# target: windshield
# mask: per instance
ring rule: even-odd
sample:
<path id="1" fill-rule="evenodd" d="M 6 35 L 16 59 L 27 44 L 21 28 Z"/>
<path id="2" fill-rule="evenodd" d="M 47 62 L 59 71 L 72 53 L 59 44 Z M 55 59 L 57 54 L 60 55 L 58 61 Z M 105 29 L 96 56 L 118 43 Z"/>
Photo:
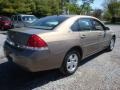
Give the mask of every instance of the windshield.
<path id="1" fill-rule="evenodd" d="M 51 30 L 57 26 L 68 18 L 69 17 L 59 16 L 47 16 L 49 17 L 42 18 L 32 23 L 33 24 L 29 27 L 34 28 L 47 30 Z"/>
<path id="2" fill-rule="evenodd" d="M 34 16 L 23 16 L 22 19 L 24 21 L 32 21 L 36 20 L 36 17 Z"/>

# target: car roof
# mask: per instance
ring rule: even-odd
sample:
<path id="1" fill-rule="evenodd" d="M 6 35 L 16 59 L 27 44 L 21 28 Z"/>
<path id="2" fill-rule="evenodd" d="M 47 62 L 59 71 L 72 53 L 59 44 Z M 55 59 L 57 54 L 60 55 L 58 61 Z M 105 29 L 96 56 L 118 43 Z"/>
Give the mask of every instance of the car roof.
<path id="1" fill-rule="evenodd" d="M 53 15 L 55 16 L 66 17 L 70 18 L 73 17 L 86 18 L 91 18 L 98 19 L 92 16 L 82 15 Z"/>
<path id="2" fill-rule="evenodd" d="M 95 20 L 99 20 L 100 21 L 100 20 L 92 16 L 87 16 L 87 15 L 58 15 L 58 16 L 68 17 L 68 19 L 62 23 L 59 26 L 55 28 L 56 31 L 61 31 L 61 32 L 64 32 L 66 31 L 69 30 L 70 27 L 71 27 L 71 25 L 73 25 L 74 22 L 79 19 L 82 19 L 82 18 L 95 19 Z M 62 29 L 64 27 L 64 29 Z M 68 28 L 69 27 L 69 28 Z M 61 29 L 60 29 L 61 28 Z"/>
<path id="3" fill-rule="evenodd" d="M 28 15 L 24 14 L 19 14 L 22 16 L 33 16 L 35 15 L 30 15 L 26 14 Z"/>
<path id="4" fill-rule="evenodd" d="M 79 17 L 90 18 L 94 18 L 96 17 L 85 15 L 61 15 L 59 16 L 71 17 Z"/>
<path id="5" fill-rule="evenodd" d="M 15 15 L 12 16 L 33 16 L 35 15 L 23 14 L 17 14 Z"/>

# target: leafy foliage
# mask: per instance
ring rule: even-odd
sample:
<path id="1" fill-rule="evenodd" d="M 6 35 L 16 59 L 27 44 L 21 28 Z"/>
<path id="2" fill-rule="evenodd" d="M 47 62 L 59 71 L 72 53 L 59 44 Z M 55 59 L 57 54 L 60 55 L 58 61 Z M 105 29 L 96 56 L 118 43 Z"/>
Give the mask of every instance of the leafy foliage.
<path id="1" fill-rule="evenodd" d="M 115 18 L 119 18 L 120 16 L 120 0 L 107 0 L 109 1 L 105 0 L 107 1 L 105 4 L 105 8 L 104 17 L 107 21 L 108 19 L 111 20 L 112 24 L 113 23 L 115 22 Z"/>
<path id="2" fill-rule="evenodd" d="M 35 15 L 40 17 L 48 15 L 54 15 L 61 14 L 62 12 L 63 7 L 66 7 L 68 11 L 69 9 L 71 15 L 72 14 L 80 14 L 80 11 L 82 6 L 79 6 L 75 3 L 79 0 L 0 0 L 0 14 L 4 14 L 6 15 L 10 14 L 9 15 L 22 13 L 25 14 L 35 14 Z M 85 13 L 86 9 L 88 11 L 91 9 L 90 4 L 89 6 L 85 6 L 84 11 Z M 63 4 L 64 2 L 64 6 L 62 6 Z"/>
<path id="3" fill-rule="evenodd" d="M 21 13 L 30 14 L 34 14 L 42 16 L 56 14 L 60 11 L 60 0 L 0 0 L 0 11 L 1 11 L 0 13 L 3 14 L 8 14 L 6 13 L 13 14 Z"/>

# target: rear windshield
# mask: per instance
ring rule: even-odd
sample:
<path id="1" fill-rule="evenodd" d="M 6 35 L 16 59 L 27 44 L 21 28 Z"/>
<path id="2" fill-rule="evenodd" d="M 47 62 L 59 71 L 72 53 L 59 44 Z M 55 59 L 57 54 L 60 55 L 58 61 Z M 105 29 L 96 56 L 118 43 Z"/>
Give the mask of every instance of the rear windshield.
<path id="1" fill-rule="evenodd" d="M 57 26 L 68 18 L 69 17 L 59 16 L 47 16 L 49 17 L 45 17 L 38 20 L 32 23 L 33 24 L 29 27 L 33 28 L 47 30 L 51 30 L 55 28 Z"/>
<path id="2" fill-rule="evenodd" d="M 31 21 L 36 20 L 36 17 L 34 16 L 23 16 L 22 19 L 24 21 Z"/>

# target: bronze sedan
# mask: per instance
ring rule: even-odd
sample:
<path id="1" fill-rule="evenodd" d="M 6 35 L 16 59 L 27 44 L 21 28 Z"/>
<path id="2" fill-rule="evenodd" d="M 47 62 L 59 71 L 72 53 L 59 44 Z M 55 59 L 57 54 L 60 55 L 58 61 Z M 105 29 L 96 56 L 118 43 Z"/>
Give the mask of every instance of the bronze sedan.
<path id="1" fill-rule="evenodd" d="M 8 32 L 8 36 L 5 42 L 4 46 L 4 50 L 5 54 L 7 57 L 12 59 L 12 61 L 25 68 L 33 72 L 52 69 L 59 68 L 62 73 L 66 75 L 70 75 L 74 73 L 77 69 L 78 67 L 78 63 L 85 58 L 96 53 L 101 51 L 102 50 L 107 48 L 109 51 L 113 50 L 115 42 L 116 37 L 114 33 L 114 32 L 104 25 L 101 21 L 96 18 L 90 16 L 72 15 L 74 16 L 64 15 L 61 15 L 57 16 L 48 16 L 40 19 L 34 22 L 31 26 L 27 27 L 19 28 L 11 30 Z"/>

